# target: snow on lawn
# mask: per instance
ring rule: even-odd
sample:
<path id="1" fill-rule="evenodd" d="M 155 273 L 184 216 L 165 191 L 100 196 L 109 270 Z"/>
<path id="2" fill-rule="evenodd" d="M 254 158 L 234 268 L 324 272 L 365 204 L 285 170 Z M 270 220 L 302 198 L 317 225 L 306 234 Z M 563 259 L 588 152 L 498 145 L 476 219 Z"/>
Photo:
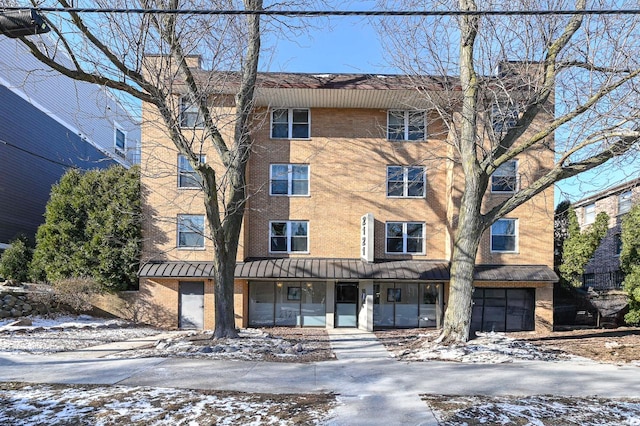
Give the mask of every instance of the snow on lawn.
<path id="1" fill-rule="evenodd" d="M 603 426 L 640 425 L 640 399 L 611 399 L 594 397 L 526 396 L 500 396 L 496 397 L 480 396 L 423 395 L 421 396 L 436 417 L 439 425 L 445 426 L 463 425 L 467 426 L 476 425 L 550 425 Z"/>
<path id="2" fill-rule="evenodd" d="M 287 361 L 295 362 L 324 360 L 333 358 L 327 344 L 313 339 L 302 341 L 290 340 L 275 336 L 261 329 L 241 329 L 237 339 L 222 339 L 212 340 L 210 332 L 206 333 L 193 331 L 178 333 L 171 337 L 159 340 L 154 347 L 138 349 L 111 355 L 110 357 L 125 357 L 129 358 L 146 357 L 180 357 L 218 359 L 250 360 Z"/>
<path id="3" fill-rule="evenodd" d="M 563 361 L 574 360 L 578 358 L 558 350 L 542 347 L 520 340 L 509 338 L 503 333 L 477 333 L 478 337 L 468 342 L 464 345 L 455 345 L 447 346 L 436 343 L 437 333 L 429 333 L 418 335 L 416 340 L 411 343 L 410 348 L 397 347 L 389 348 L 392 352 L 392 356 L 396 357 L 404 361 L 420 361 L 435 360 L 452 361 L 468 363 L 483 363 L 488 364 L 503 363 L 526 360 L 531 361 Z"/>
<path id="4" fill-rule="evenodd" d="M 331 394 L 285 395 L 246 394 L 233 392 L 208 391 L 165 388 L 79 385 L 32 385 L 20 383 L 1 383 L 0 388 L 0 424 L 11 425 L 165 425 L 309 425 L 320 424 L 335 403 L 335 397 Z"/>
<path id="5" fill-rule="evenodd" d="M 75 350 L 103 344 L 159 334 L 160 330 L 150 327 L 139 327 L 122 320 L 96 318 L 86 315 L 77 316 L 33 317 L 31 326 L 14 326 L 10 325 L 15 319 L 0 321 L 0 352 L 47 354 Z"/>

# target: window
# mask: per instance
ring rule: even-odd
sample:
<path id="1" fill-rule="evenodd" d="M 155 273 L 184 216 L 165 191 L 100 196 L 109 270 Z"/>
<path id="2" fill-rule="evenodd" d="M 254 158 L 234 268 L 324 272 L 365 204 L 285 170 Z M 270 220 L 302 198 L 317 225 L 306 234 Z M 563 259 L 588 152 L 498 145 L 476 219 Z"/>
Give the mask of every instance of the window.
<path id="1" fill-rule="evenodd" d="M 178 155 L 178 188 L 202 188 L 202 180 L 198 174 L 194 170 L 188 160 L 184 155 Z M 206 162 L 206 158 L 204 155 L 200 155 L 198 160 L 202 163 Z"/>
<path id="2" fill-rule="evenodd" d="M 517 252 L 517 219 L 500 219 L 491 226 L 491 252 Z"/>
<path id="3" fill-rule="evenodd" d="M 271 116 L 272 120 L 271 129 L 271 138 L 278 139 L 308 139 L 310 134 L 310 116 L 309 109 L 274 109 Z"/>
<path id="4" fill-rule="evenodd" d="M 622 193 L 618 196 L 618 214 L 623 214 L 629 212 L 632 206 L 632 192 L 633 191 L 629 190 Z"/>
<path id="5" fill-rule="evenodd" d="M 275 221 L 270 223 L 270 252 L 292 253 L 299 252 L 303 253 L 308 252 L 308 221 Z"/>
<path id="6" fill-rule="evenodd" d="M 193 215 L 185 214 L 183 215 L 178 215 L 178 248 L 187 248 L 191 249 L 198 248 L 204 248 L 204 215 Z"/>
<path id="7" fill-rule="evenodd" d="M 595 203 L 591 203 L 593 204 L 586 205 L 584 208 L 584 222 L 585 224 L 589 224 L 594 223 L 596 215 L 595 212 Z"/>
<path id="8" fill-rule="evenodd" d="M 270 174 L 270 195 L 279 195 L 302 196 L 309 195 L 309 165 L 279 164 L 272 164 Z"/>
<path id="9" fill-rule="evenodd" d="M 518 164 L 517 160 L 512 160 L 504 163 L 497 168 L 491 177 L 491 192 L 503 192 L 510 193 L 518 191 L 518 173 L 517 175 Z"/>
<path id="10" fill-rule="evenodd" d="M 117 127 L 116 126 L 114 134 L 114 138 L 115 152 L 121 156 L 125 157 L 126 149 L 126 132 Z"/>
<path id="11" fill-rule="evenodd" d="M 614 245 L 615 255 L 618 256 L 621 254 L 622 250 L 622 243 L 621 234 L 614 234 Z"/>
<path id="12" fill-rule="evenodd" d="M 410 222 L 388 222 L 386 225 L 386 252 L 393 254 L 424 254 L 424 223 Z"/>
<path id="13" fill-rule="evenodd" d="M 189 97 L 185 96 L 180 99 L 180 123 L 181 127 L 188 128 L 200 128 L 204 127 L 204 122 L 199 110 L 199 105 L 195 102 Z"/>
<path id="14" fill-rule="evenodd" d="M 425 167 L 403 166 L 387 166 L 387 197 L 411 197 L 420 198 L 425 196 Z"/>
<path id="15" fill-rule="evenodd" d="M 387 138 L 390 140 L 399 140 L 418 141 L 425 140 L 426 131 L 425 118 L 425 111 L 408 111 L 390 110 L 388 113 L 388 134 Z"/>
<path id="16" fill-rule="evenodd" d="M 512 128 L 516 126 L 519 114 L 517 106 L 511 103 L 506 104 L 493 104 L 491 113 L 492 127 L 495 133 L 498 134 L 505 133 Z"/>

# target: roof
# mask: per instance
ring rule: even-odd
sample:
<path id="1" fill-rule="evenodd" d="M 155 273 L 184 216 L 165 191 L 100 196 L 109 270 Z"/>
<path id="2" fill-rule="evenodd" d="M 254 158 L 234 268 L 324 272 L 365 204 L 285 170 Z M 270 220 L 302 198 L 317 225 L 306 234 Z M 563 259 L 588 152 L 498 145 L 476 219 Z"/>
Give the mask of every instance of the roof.
<path id="1" fill-rule="evenodd" d="M 251 279 L 329 279 L 352 280 L 366 279 L 422 281 L 446 281 L 450 280 L 449 263 L 441 261 L 411 260 L 381 261 L 370 263 L 357 259 L 290 258 L 272 258 L 245 261 L 237 263 L 235 273 L 236 278 Z M 557 275 L 546 265 L 478 265 L 475 272 L 475 279 L 479 281 L 527 281 L 554 282 L 558 280 Z M 143 278 L 208 278 L 212 277 L 213 262 L 154 261 L 143 264 L 138 275 Z"/>
<path id="2" fill-rule="evenodd" d="M 264 72 L 257 75 L 256 88 L 254 99 L 255 104 L 259 106 L 298 108 L 337 108 L 405 109 L 409 108 L 426 109 L 431 108 L 436 97 L 448 93 L 447 99 L 451 98 L 450 90 L 460 92 L 459 79 L 424 76 L 358 74 L 321 74 Z M 237 72 L 215 72 L 198 69 L 191 69 L 202 87 L 209 87 L 217 93 L 234 94 L 239 82 Z M 184 84 L 180 80 L 176 79 L 173 84 Z M 431 97 L 425 96 L 425 92 L 432 93 Z"/>
<path id="3" fill-rule="evenodd" d="M 640 178 L 636 178 L 631 180 L 624 183 L 607 188 L 602 191 L 573 203 L 573 207 L 578 207 L 586 205 L 591 204 L 601 199 L 608 197 L 612 195 L 616 195 L 630 189 L 640 186 Z"/>

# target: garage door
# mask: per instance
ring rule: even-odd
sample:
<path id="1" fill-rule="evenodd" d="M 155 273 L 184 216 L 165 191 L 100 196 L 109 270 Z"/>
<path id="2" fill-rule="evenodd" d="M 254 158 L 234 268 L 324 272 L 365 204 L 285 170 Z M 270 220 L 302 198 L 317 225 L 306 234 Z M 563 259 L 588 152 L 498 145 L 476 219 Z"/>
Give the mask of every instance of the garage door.
<path id="1" fill-rule="evenodd" d="M 476 288 L 473 297 L 473 305 L 471 329 L 471 337 L 475 331 L 489 332 L 522 331 L 534 330 L 535 289 L 530 288 L 520 289 L 486 288 Z"/>

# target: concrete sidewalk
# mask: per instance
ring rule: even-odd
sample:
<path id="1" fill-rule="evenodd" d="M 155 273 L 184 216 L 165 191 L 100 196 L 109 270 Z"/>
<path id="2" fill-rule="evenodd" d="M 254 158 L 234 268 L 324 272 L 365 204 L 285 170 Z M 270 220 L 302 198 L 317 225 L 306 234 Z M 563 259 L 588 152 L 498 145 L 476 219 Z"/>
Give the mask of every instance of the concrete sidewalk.
<path id="1" fill-rule="evenodd" d="M 640 383 L 637 366 L 621 366 L 584 361 L 558 362 L 516 362 L 508 364 L 470 364 L 434 361 L 426 362 L 402 362 L 389 356 L 373 334 L 356 330 L 339 329 L 329 331 L 332 345 L 337 355 L 337 360 L 311 363 L 283 363 L 173 358 L 115 359 L 99 358 L 112 349 L 121 349 L 121 344 L 102 345 L 102 349 L 81 351 L 75 358 L 72 354 L 44 355 L 0 354 L 0 382 L 18 381 L 38 383 L 95 384 L 162 387 L 239 391 L 253 393 L 303 393 L 334 392 L 341 403 L 334 418 L 326 423 L 332 425 L 436 425 L 435 420 L 418 395 L 424 394 L 491 395 L 539 395 L 628 397 L 640 398 Z M 159 335 L 129 343 L 142 346 Z"/>
<path id="2" fill-rule="evenodd" d="M 163 339 L 171 337 L 175 335 L 175 333 L 168 332 L 156 335 L 141 337 L 123 341 L 113 342 L 66 352 L 61 352 L 54 355 L 57 357 L 72 359 L 87 359 L 104 358 L 104 357 L 126 351 L 154 346 L 157 341 Z"/>

